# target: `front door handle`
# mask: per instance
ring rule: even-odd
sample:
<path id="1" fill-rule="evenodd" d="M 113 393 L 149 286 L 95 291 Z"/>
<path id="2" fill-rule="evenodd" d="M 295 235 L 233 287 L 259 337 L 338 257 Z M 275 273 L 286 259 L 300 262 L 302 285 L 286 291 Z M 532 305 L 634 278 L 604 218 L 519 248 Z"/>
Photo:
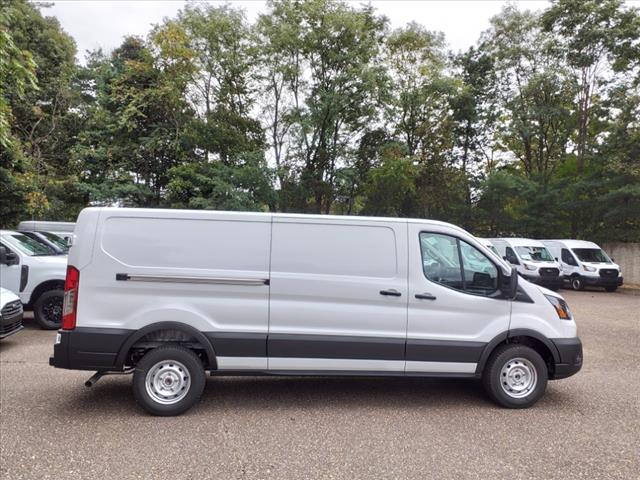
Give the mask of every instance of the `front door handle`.
<path id="1" fill-rule="evenodd" d="M 420 294 L 416 294 L 415 297 L 415 298 L 419 299 L 430 300 L 435 300 L 436 298 L 435 296 L 429 293 L 424 293 Z"/>
<path id="2" fill-rule="evenodd" d="M 382 290 L 379 292 L 381 295 L 388 296 L 393 296 L 400 297 L 402 293 L 394 289 L 389 289 L 387 290 Z"/>

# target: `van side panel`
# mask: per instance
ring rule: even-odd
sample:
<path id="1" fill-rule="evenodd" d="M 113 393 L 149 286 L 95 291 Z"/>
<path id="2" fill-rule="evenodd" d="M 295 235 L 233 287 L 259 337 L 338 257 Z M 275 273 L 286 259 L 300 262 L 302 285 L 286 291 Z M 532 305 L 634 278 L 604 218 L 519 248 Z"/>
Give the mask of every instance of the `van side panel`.
<path id="1" fill-rule="evenodd" d="M 305 220 L 274 217 L 272 249 L 270 321 L 268 348 L 269 370 L 349 370 L 353 369 L 402 371 L 404 367 L 404 349 L 406 334 L 407 296 L 407 281 L 406 224 L 398 222 L 335 221 L 318 219 Z"/>
<path id="2" fill-rule="evenodd" d="M 217 341 L 222 351 L 265 350 L 268 325 L 269 265 L 271 229 L 270 216 L 261 215 L 185 212 L 167 212 L 148 210 L 105 210 L 97 230 L 92 262 L 81 269 L 78 308 L 78 327 L 94 327 L 138 330 L 148 325 L 163 322 L 183 322 L 204 333 L 211 340 L 215 351 Z M 79 244 L 71 249 L 90 249 L 89 242 L 79 237 Z M 243 344 L 241 349 L 229 349 L 229 341 Z M 266 359 L 261 359 L 257 368 L 266 368 Z M 221 332 L 238 338 L 220 337 Z"/>

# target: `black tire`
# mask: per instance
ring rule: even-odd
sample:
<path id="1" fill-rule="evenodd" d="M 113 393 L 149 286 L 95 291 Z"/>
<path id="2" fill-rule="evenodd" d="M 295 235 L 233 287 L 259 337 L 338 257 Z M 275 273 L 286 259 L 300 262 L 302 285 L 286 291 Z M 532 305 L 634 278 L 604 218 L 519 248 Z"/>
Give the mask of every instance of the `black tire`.
<path id="1" fill-rule="evenodd" d="M 618 286 L 608 286 L 604 289 L 608 292 L 615 292 L 617 290 Z"/>
<path id="2" fill-rule="evenodd" d="M 169 416 L 180 415 L 192 407 L 200 398 L 204 389 L 206 381 L 205 372 L 202 362 L 194 352 L 186 348 L 173 345 L 169 345 L 156 348 L 147 353 L 137 364 L 133 375 L 133 391 L 135 400 L 150 414 L 161 416 Z M 181 387 L 187 391 L 183 394 L 180 390 L 176 396 L 183 395 L 178 401 L 168 398 L 167 401 L 175 401 L 175 403 L 165 404 L 154 398 L 147 388 L 147 376 L 152 369 L 157 369 L 159 373 L 163 367 L 157 368 L 159 364 L 171 364 L 171 368 L 167 365 L 167 369 L 180 375 L 184 375 L 184 380 L 189 382 L 188 386 Z M 155 389 L 150 381 L 149 389 L 159 396 L 161 395 Z"/>
<path id="3" fill-rule="evenodd" d="M 483 374 L 483 386 L 491 398 L 498 404 L 504 407 L 517 409 L 530 407 L 536 403 L 545 392 L 548 379 L 548 371 L 545 362 L 537 352 L 528 346 L 517 344 L 507 344 L 499 347 L 493 352 L 486 365 Z M 515 398 L 505 391 L 508 387 L 503 376 L 503 369 L 511 365 L 517 367 L 520 360 L 525 359 L 535 370 L 536 380 L 531 389 L 520 398 Z"/>
<path id="4" fill-rule="evenodd" d="M 576 291 L 580 291 L 584 289 L 584 283 L 581 277 L 577 275 L 575 275 L 570 278 L 570 284 L 572 289 Z"/>
<path id="5" fill-rule="evenodd" d="M 40 295 L 34 304 L 34 318 L 41 328 L 51 330 L 60 328 L 62 320 L 62 312 L 64 291 L 60 289 L 56 289 L 47 291 Z"/>

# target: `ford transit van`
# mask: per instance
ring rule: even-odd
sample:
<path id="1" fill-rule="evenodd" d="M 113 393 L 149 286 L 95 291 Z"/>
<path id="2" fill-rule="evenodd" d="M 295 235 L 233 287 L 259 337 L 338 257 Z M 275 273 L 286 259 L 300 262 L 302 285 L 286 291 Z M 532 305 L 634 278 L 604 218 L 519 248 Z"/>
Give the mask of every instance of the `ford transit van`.
<path id="1" fill-rule="evenodd" d="M 623 284 L 623 277 L 619 266 L 595 243 L 581 240 L 542 240 L 543 243 L 551 253 L 560 263 L 564 277 L 574 290 L 582 290 L 586 285 L 604 287 L 607 292 L 613 292 Z"/>
<path id="2" fill-rule="evenodd" d="M 503 258 L 517 269 L 518 273 L 527 280 L 554 290 L 558 289 L 563 285 L 564 281 L 562 273 L 559 265 L 541 242 L 537 240 L 522 238 L 495 238 L 490 240 Z"/>
<path id="3" fill-rule="evenodd" d="M 487 392 L 498 404 L 512 408 L 530 407 L 543 395 L 548 380 L 565 378 L 581 370 L 582 350 L 571 311 L 561 296 L 519 278 L 513 269 L 463 229 L 439 221 L 335 216 L 144 209 L 89 208 L 80 212 L 69 254 L 62 327 L 57 336 L 50 364 L 58 368 L 96 371 L 86 384 L 91 386 L 105 373 L 133 373 L 133 394 L 141 406 L 154 415 L 176 415 L 190 408 L 203 393 L 206 371 L 213 375 L 352 375 L 465 377 L 482 379 Z"/>

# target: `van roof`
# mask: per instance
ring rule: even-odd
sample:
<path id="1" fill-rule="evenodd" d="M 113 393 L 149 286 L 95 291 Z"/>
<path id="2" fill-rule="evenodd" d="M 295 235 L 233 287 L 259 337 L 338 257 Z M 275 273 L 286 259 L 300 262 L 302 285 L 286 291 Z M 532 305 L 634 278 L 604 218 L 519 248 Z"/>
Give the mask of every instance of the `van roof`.
<path id="1" fill-rule="evenodd" d="M 45 231 L 66 231 L 73 232 L 75 226 L 75 222 L 44 221 L 39 221 L 29 220 L 27 221 L 21 221 L 18 225 L 17 230 Z"/>
<path id="2" fill-rule="evenodd" d="M 525 238 L 494 238 L 490 241 L 503 241 L 513 246 L 544 246 L 540 240 Z"/>
<path id="3" fill-rule="evenodd" d="M 430 224 L 449 227 L 462 232 L 469 233 L 460 227 L 453 224 L 437 220 L 409 218 L 335 215 L 305 214 L 289 213 L 253 212 L 227 211 L 217 210 L 191 210 L 169 209 L 128 208 L 108 207 L 89 207 L 82 211 L 95 211 L 108 212 L 112 216 L 125 216 L 135 213 L 142 213 L 146 214 L 153 213 L 159 215 L 185 215 L 203 217 L 218 217 L 237 216 L 274 218 L 303 219 L 318 219 L 336 221 L 362 221 Z"/>
<path id="4" fill-rule="evenodd" d="M 557 242 L 562 243 L 565 247 L 570 249 L 577 248 L 600 248 L 600 246 L 593 242 L 583 240 L 567 239 L 551 239 L 549 240 L 542 240 L 542 242 Z"/>

